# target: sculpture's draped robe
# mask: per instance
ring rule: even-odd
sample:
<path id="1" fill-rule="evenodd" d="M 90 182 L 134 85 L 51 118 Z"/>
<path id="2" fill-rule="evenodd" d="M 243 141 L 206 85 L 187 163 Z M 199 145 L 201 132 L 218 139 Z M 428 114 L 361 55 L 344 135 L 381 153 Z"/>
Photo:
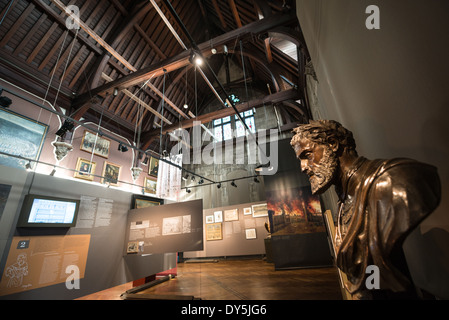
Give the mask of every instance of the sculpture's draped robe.
<path id="1" fill-rule="evenodd" d="M 397 292 L 405 291 L 410 285 L 409 279 L 393 264 L 394 256 L 398 248 L 402 249 L 402 244 L 408 234 L 426 217 L 436 208 L 440 201 L 441 187 L 436 168 L 430 165 L 407 159 L 377 160 L 365 160 L 352 178 L 357 182 L 351 205 L 351 218 L 346 227 L 346 232 L 340 244 L 337 248 L 337 266 L 347 275 L 349 282 L 346 287 L 351 294 L 365 289 L 366 267 L 373 264 L 380 268 L 380 288 Z"/>

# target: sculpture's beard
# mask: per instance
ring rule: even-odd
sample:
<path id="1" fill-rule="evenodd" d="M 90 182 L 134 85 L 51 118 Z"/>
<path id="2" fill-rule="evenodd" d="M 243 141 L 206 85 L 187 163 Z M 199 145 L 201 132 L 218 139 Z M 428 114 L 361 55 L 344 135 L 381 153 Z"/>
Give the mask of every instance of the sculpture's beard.
<path id="1" fill-rule="evenodd" d="M 312 173 L 309 177 L 313 194 L 320 194 L 327 190 L 332 184 L 337 171 L 338 165 L 338 159 L 335 153 L 334 154 L 331 150 L 325 149 L 323 157 L 319 163 L 313 166 Z"/>

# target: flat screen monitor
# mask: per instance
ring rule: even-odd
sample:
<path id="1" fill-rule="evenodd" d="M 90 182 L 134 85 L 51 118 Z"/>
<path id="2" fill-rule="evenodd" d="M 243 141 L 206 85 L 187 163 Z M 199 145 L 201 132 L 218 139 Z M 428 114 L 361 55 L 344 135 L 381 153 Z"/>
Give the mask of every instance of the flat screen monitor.
<path id="1" fill-rule="evenodd" d="M 27 195 L 24 201 L 18 223 L 18 227 L 73 227 L 75 226 L 80 204 L 80 200 L 37 195 Z"/>

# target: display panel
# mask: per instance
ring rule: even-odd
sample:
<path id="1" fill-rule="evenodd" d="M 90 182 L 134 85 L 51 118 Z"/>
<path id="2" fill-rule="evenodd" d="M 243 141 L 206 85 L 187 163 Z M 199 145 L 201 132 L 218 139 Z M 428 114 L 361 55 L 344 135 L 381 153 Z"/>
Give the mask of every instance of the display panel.
<path id="1" fill-rule="evenodd" d="M 194 251 L 203 250 L 203 212 L 202 199 L 189 201 L 129 210 L 125 242 L 125 255 L 134 254 L 140 255 Z"/>
<path id="2" fill-rule="evenodd" d="M 18 227 L 71 227 L 75 226 L 77 216 L 79 209 L 80 200 L 62 198 L 36 195 L 27 195 L 25 198 L 18 224 Z"/>

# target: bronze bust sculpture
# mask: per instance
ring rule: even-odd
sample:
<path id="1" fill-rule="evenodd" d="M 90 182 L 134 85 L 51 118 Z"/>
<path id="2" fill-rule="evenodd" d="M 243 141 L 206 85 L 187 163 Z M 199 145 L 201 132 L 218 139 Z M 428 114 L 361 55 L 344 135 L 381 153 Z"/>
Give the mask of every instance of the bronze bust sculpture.
<path id="1" fill-rule="evenodd" d="M 440 181 L 435 167 L 411 159 L 371 160 L 358 156 L 354 139 L 352 133 L 335 120 L 313 120 L 308 124 L 301 125 L 295 129 L 291 143 L 297 157 L 301 162 L 301 170 L 308 174 L 313 194 L 322 193 L 334 184 L 339 201 L 336 242 L 336 264 L 348 277 L 346 288 L 355 298 L 363 299 L 378 298 L 383 299 L 405 297 L 415 297 L 415 291 L 402 250 L 402 245 L 407 235 L 439 205 L 441 191 Z M 365 285 L 366 269 L 370 264 L 378 267 L 380 278 L 380 290 L 368 290 Z"/>

